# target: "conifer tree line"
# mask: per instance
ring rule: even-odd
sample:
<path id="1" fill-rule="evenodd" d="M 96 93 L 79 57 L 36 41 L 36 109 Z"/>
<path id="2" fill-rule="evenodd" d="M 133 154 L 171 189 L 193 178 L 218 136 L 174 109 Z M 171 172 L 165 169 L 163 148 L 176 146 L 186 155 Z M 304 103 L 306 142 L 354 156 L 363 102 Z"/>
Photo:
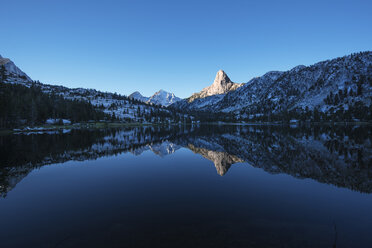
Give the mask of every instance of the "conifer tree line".
<path id="1" fill-rule="evenodd" d="M 89 100 L 79 99 L 71 100 L 63 97 L 60 93 L 68 89 L 60 86 L 56 86 L 56 91 L 52 90 L 52 93 L 43 92 L 42 88 L 43 84 L 38 81 L 34 81 L 29 85 L 5 83 L 9 77 L 17 77 L 19 76 L 9 74 L 3 64 L 0 68 L 0 128 L 13 128 L 23 126 L 32 126 L 45 124 L 47 119 L 57 119 L 55 120 L 68 119 L 73 123 L 91 121 L 107 121 L 165 123 L 174 122 L 191 122 L 191 118 L 185 114 L 181 114 L 175 110 L 170 110 L 163 106 L 150 104 L 122 95 L 115 93 L 96 92 L 95 98 L 110 98 L 119 102 L 113 102 L 107 109 L 113 113 L 105 113 L 106 108 L 102 105 L 96 106 L 92 105 Z M 115 115 L 115 111 L 120 108 L 123 109 L 120 114 L 129 114 L 128 107 L 134 110 L 133 116 L 128 116 L 123 118 Z M 80 93 L 74 92 L 77 97 L 89 97 L 89 91 Z M 27 78 L 20 77 L 27 81 Z M 58 123 L 62 124 L 62 120 Z"/>
<path id="2" fill-rule="evenodd" d="M 33 85 L 29 88 L 25 86 L 17 84 L 0 83 L 0 128 L 10 128 L 23 125 L 33 125 L 44 124 L 46 120 L 50 118 L 57 119 L 68 119 L 74 122 L 93 120 L 100 120 L 106 117 L 103 112 L 95 109 L 94 106 L 87 102 L 76 100 L 69 100 L 65 99 L 61 96 L 52 94 L 52 96 L 41 91 L 40 87 Z"/>

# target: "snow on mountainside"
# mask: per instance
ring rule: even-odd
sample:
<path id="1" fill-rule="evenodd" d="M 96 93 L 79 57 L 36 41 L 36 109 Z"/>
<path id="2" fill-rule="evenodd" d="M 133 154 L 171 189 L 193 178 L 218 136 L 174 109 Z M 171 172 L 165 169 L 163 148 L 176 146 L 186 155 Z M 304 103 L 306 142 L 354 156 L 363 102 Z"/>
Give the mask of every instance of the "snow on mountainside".
<path id="1" fill-rule="evenodd" d="M 163 90 L 161 90 L 157 92 L 152 96 L 151 96 L 147 102 L 150 103 L 156 104 L 157 105 L 168 106 L 172 104 L 181 100 L 181 99 L 175 96 L 174 93 L 170 93 Z"/>
<path id="2" fill-rule="evenodd" d="M 332 107 L 334 112 L 338 109 L 348 109 L 349 105 L 359 101 L 368 106 L 371 105 L 372 89 L 372 52 L 364 52 L 317 63 L 310 66 L 298 66 L 286 72 L 270 72 L 261 77 L 254 78 L 245 85 L 237 90 L 226 95 L 214 108 L 215 111 L 232 112 L 244 112 L 252 114 L 257 114 L 270 112 L 275 113 L 285 110 L 300 109 L 305 110 L 306 108 L 313 110 L 316 108 L 323 112 L 328 112 Z"/>
<path id="3" fill-rule="evenodd" d="M 321 62 L 308 66 L 300 65 L 286 72 L 272 71 L 267 73 L 260 77 L 256 77 L 240 87 L 221 95 L 206 96 L 213 92 L 218 92 L 219 87 L 214 87 L 216 82 L 229 82 L 228 77 L 222 72 L 218 72 L 215 81 L 212 86 L 206 88 L 200 93 L 189 98 L 172 105 L 173 108 L 188 111 L 201 111 L 205 113 L 234 113 L 236 119 L 250 119 L 259 116 L 270 116 L 274 113 L 278 116 L 284 116 L 289 110 L 297 113 L 314 112 L 321 112 L 328 116 L 338 115 L 341 119 L 361 118 L 363 112 L 371 108 L 372 100 L 372 52 L 367 51 Z M 369 119 L 364 115 L 363 119 Z M 205 98 L 197 98 L 202 96 Z"/>
<path id="4" fill-rule="evenodd" d="M 1 74 L 6 76 L 0 80 L 6 83 L 15 83 L 22 84 L 28 87 L 35 85 L 41 88 L 43 92 L 62 96 L 67 99 L 88 101 L 98 109 L 119 119 L 149 122 L 158 121 L 165 116 L 170 117 L 173 112 L 163 107 L 170 106 L 172 110 L 191 112 L 200 112 L 204 114 L 198 117 L 206 116 L 219 120 L 227 116 L 232 120 L 255 120 L 262 121 L 281 120 L 291 118 L 300 118 L 304 120 L 368 120 L 372 118 L 372 52 L 367 51 L 317 63 L 310 66 L 300 65 L 286 72 L 272 71 L 267 73 L 260 77 L 253 78 L 245 84 L 237 84 L 232 82 L 223 70 L 218 71 L 213 84 L 205 88 L 201 92 L 193 94 L 190 98 L 181 100 L 172 93 L 161 90 L 149 98 L 142 96 L 138 91 L 127 97 L 116 94 L 81 88 L 71 89 L 61 86 L 48 85 L 33 81 L 10 60 L 0 57 Z M 178 115 L 176 119 L 184 118 L 188 115 Z M 225 113 L 229 115 L 219 115 Z"/>
<path id="5" fill-rule="evenodd" d="M 35 86 L 40 88 L 44 93 L 49 94 L 59 95 L 66 99 L 73 100 L 79 100 L 89 102 L 98 109 L 109 115 L 124 121 L 154 122 L 167 121 L 181 120 L 190 116 L 186 115 L 175 114 L 161 106 L 157 106 L 143 102 L 133 101 L 133 98 L 128 97 L 114 93 L 104 92 L 98 91 L 94 89 L 76 88 L 69 88 L 62 86 L 44 84 L 37 81 L 34 81 L 30 78 L 22 71 L 9 59 L 0 57 L 0 69 L 5 70 L 6 79 L 0 78 L 1 81 L 5 83 L 16 84 L 21 84 L 27 87 Z M 161 93 L 162 98 L 154 99 L 154 103 L 168 105 L 178 99 L 172 94 L 165 94 Z M 134 95 L 139 97 L 139 93 Z"/>
<path id="6" fill-rule="evenodd" d="M 182 99 L 177 97 L 173 94 L 175 93 L 170 93 L 163 90 L 160 90 L 150 97 L 146 97 L 141 94 L 137 91 L 128 96 L 129 97 L 140 101 L 157 105 L 165 106 L 166 107 L 172 104 L 181 100 Z"/>

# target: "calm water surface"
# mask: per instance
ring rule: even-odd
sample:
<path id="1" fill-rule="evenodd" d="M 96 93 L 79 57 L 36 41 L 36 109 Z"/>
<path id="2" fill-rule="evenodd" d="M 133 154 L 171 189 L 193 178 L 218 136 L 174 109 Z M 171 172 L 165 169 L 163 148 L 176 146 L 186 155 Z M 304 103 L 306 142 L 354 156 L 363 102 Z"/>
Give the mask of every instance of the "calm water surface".
<path id="1" fill-rule="evenodd" d="M 14 134 L 0 137 L 0 247 L 344 247 L 372 247 L 372 136 L 370 127 L 332 127 L 322 126 L 302 128 L 267 126 L 179 126 L 173 127 L 149 127 L 101 130 L 75 130 L 51 133 Z"/>

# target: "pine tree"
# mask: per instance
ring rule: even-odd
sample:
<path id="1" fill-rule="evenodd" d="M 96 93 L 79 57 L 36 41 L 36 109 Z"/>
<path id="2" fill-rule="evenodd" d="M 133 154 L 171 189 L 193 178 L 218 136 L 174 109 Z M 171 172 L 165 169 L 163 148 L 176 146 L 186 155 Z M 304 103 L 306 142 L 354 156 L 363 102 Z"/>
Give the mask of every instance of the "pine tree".
<path id="1" fill-rule="evenodd" d="M 1 65 L 0 70 L 0 74 L 1 80 L 2 82 L 6 80 L 6 69 L 4 65 Z"/>
<path id="2" fill-rule="evenodd" d="M 362 86 L 361 82 L 358 82 L 357 89 L 357 95 L 360 96 L 362 95 Z"/>

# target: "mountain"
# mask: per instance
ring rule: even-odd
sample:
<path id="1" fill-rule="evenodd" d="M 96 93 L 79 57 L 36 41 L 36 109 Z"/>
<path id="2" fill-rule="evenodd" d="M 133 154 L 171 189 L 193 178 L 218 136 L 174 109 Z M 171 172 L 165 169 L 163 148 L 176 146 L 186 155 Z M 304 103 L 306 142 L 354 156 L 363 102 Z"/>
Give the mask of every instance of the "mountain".
<path id="1" fill-rule="evenodd" d="M 159 122 L 180 122 L 190 121 L 193 117 L 166 109 L 161 106 L 140 101 L 134 101 L 134 97 L 128 97 L 114 93 L 98 91 L 94 89 L 76 88 L 69 88 L 61 86 L 45 84 L 38 81 L 34 81 L 29 77 L 9 59 L 0 57 L 0 78 L 1 90 L 12 91 L 10 87 L 14 86 L 19 94 L 23 94 L 24 90 L 20 89 L 21 86 L 31 89 L 37 89 L 37 94 L 42 96 L 43 99 L 48 98 L 52 99 L 60 97 L 68 101 L 78 103 L 70 105 L 85 105 L 89 108 L 91 104 L 97 111 L 105 113 L 112 120 L 118 120 L 126 122 L 146 122 L 150 123 Z M 31 106 L 20 106 L 18 102 L 14 98 L 14 105 L 3 104 L 4 110 L 0 107 L 0 127 L 5 123 L 15 123 L 33 125 L 34 122 L 28 123 L 27 118 L 23 119 L 13 113 L 23 112 Z M 179 99 L 172 94 L 160 90 L 159 94 L 155 94 L 151 103 L 162 104 L 167 105 L 174 102 Z M 64 109 L 59 112 L 64 114 L 68 113 L 68 117 L 62 117 L 69 119 L 73 115 L 83 115 L 84 113 L 70 109 Z M 49 118 L 55 119 L 55 116 L 43 115 L 34 124 L 43 124 Z M 30 111 L 29 115 L 33 115 L 31 112 L 41 115 L 39 107 L 43 105 L 39 103 L 36 110 Z M 33 102 L 31 98 L 36 95 L 30 92 L 26 95 L 30 97 L 29 103 Z M 8 100 L 0 94 L 0 103 Z M 57 108 L 66 108 L 64 103 Z M 140 96 L 139 92 L 133 96 Z M 46 109 L 51 106 L 45 106 Z M 89 120 L 97 120 L 93 118 Z M 24 113 L 25 117 L 28 114 Z M 10 125 L 6 124 L 7 128 Z"/>
<path id="2" fill-rule="evenodd" d="M 172 104 L 181 100 L 181 99 L 175 96 L 174 93 L 170 93 L 163 90 L 160 90 L 157 92 L 148 99 L 147 103 L 152 103 L 157 105 L 168 106 Z"/>
<path id="3" fill-rule="evenodd" d="M 243 85 L 244 84 L 239 84 L 231 82 L 230 78 L 227 75 L 223 70 L 219 70 L 216 75 L 215 79 L 212 85 L 208 86 L 198 93 L 194 93 L 188 100 L 189 103 L 192 102 L 197 99 L 204 98 L 215 95 L 225 94 L 231 91 L 233 91 Z"/>
<path id="4" fill-rule="evenodd" d="M 0 66 L 3 67 L 4 67 L 6 76 L 11 77 L 17 78 L 18 77 L 22 80 L 27 80 L 31 81 L 30 77 L 16 66 L 10 59 L 6 58 L 3 58 L 0 54 Z"/>
<path id="5" fill-rule="evenodd" d="M 172 93 L 167 92 L 163 90 L 160 90 L 150 97 L 144 97 L 137 91 L 128 96 L 128 97 L 138 100 L 149 103 L 153 103 L 153 104 L 165 106 L 169 106 L 175 103 L 179 103 L 180 108 L 184 109 L 185 105 L 189 105 L 193 102 L 199 99 L 209 98 L 207 99 L 209 100 L 213 99 L 208 97 L 214 96 L 218 96 L 214 99 L 221 99 L 221 96 L 228 92 L 233 91 L 244 84 L 233 83 L 227 75 L 223 70 L 219 70 L 217 73 L 213 84 L 205 88 L 201 91 L 192 95 L 192 96 L 187 99 L 183 100 L 177 97 Z M 187 106 L 191 109 L 192 107 Z M 200 105 L 196 103 L 196 105 Z"/>
<path id="6" fill-rule="evenodd" d="M 213 84 L 203 89 L 200 92 L 192 94 L 192 96 L 186 99 L 179 101 L 175 104 L 172 105 L 172 108 L 183 110 L 202 110 L 207 108 L 216 104 L 229 92 L 234 91 L 240 87 L 244 85 L 244 84 L 233 83 L 227 75 L 223 70 L 219 70 L 216 75 Z"/>
<path id="7" fill-rule="evenodd" d="M 181 100 L 182 99 L 177 97 L 173 94 L 175 93 L 170 93 L 163 90 L 159 90 L 158 92 L 154 93 L 151 97 L 147 97 L 143 96 L 140 92 L 137 91 L 128 96 L 130 97 L 129 98 L 135 99 L 146 103 L 150 103 L 152 104 L 164 106 L 166 107 L 172 104 Z"/>
<path id="8" fill-rule="evenodd" d="M 312 120 L 365 120 L 372 119 L 372 52 L 367 51 L 317 63 L 310 66 L 300 65 L 288 71 L 271 71 L 260 77 L 256 77 L 240 87 L 223 95 L 216 95 L 197 99 L 196 94 L 189 98 L 188 102 L 182 101 L 172 105 L 172 108 L 188 111 L 197 111 L 205 113 L 213 113 L 217 115 L 226 115 L 235 120 L 260 120 L 269 121 L 293 118 Z M 206 96 L 211 90 L 207 87 L 202 91 Z M 228 78 L 219 72 L 216 78 Z"/>
<path id="9" fill-rule="evenodd" d="M 149 97 L 147 97 L 143 96 L 140 92 L 136 91 L 134 92 L 128 96 L 129 98 L 139 100 L 137 101 L 147 102 L 149 99 Z"/>
<path id="10" fill-rule="evenodd" d="M 330 114 L 351 109 L 357 104 L 367 106 L 371 106 L 372 89 L 372 52 L 363 52 L 317 63 L 310 66 L 298 66 L 286 72 L 270 72 L 260 77 L 250 80 L 247 84 L 233 92 L 226 95 L 214 108 L 216 111 L 229 112 L 233 111 L 240 114 L 275 114 L 285 111 L 298 111 L 315 110 Z"/>
<path id="11" fill-rule="evenodd" d="M 60 96 L 67 100 L 82 101 L 92 104 L 96 109 L 122 121 L 150 122 L 173 121 L 178 122 L 193 119 L 189 114 L 196 115 L 200 121 L 282 121 L 288 122 L 292 119 L 307 121 L 366 121 L 372 119 L 372 52 L 368 51 L 324 61 L 308 66 L 299 65 L 288 71 L 271 71 L 259 77 L 254 78 L 244 84 L 233 83 L 223 70 L 218 71 L 213 84 L 185 99 L 180 99 L 171 93 L 161 90 L 149 98 L 142 96 L 139 92 L 135 92 L 128 97 L 114 93 L 102 92 L 93 89 L 73 88 L 45 84 L 33 81 L 9 59 L 0 57 L 0 78 L 1 82 L 12 84 L 20 84 L 29 88 L 33 86 L 40 88 L 43 93 L 50 95 Z"/>

